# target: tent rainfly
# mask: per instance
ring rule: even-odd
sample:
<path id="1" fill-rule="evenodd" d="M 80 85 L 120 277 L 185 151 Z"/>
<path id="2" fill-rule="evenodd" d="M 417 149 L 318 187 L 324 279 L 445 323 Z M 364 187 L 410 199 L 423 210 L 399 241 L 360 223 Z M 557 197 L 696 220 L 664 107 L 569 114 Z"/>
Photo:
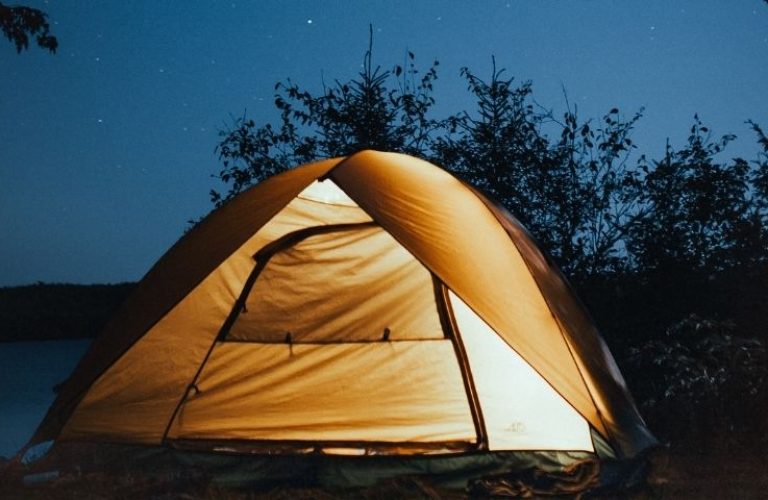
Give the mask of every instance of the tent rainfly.
<path id="1" fill-rule="evenodd" d="M 515 218 L 471 187 L 431 163 L 400 154 L 365 151 L 347 157 L 315 162 L 278 175 L 238 195 L 180 239 L 149 271 L 69 377 L 31 441 L 130 443 L 199 450 L 262 454 L 385 455 L 398 456 L 490 454 L 501 452 L 582 452 L 603 458 L 632 458 L 655 443 L 633 403 L 614 359 L 567 283 Z"/>

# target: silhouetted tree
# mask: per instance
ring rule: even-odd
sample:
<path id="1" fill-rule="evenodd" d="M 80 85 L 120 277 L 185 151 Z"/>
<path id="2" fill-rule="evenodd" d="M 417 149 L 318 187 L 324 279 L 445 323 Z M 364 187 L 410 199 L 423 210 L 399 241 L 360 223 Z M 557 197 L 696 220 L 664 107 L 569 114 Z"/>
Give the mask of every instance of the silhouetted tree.
<path id="1" fill-rule="evenodd" d="M 642 115 L 642 109 L 628 119 L 623 119 L 618 108 L 612 108 L 597 124 L 587 121 L 580 124 L 575 111 L 565 113 L 565 122 L 557 148 L 561 164 L 567 166 L 566 173 L 571 185 L 569 193 L 558 197 L 563 199 L 559 216 L 568 221 L 567 231 L 561 231 L 564 237 L 563 247 L 569 251 L 563 257 L 574 262 L 571 268 L 575 276 L 592 276 L 608 272 L 626 271 L 626 251 L 624 239 L 631 222 L 643 213 L 635 183 L 636 173 L 628 164 L 631 153 L 635 146 L 631 138 L 632 130 Z"/>
<path id="2" fill-rule="evenodd" d="M 629 244 L 632 256 L 640 269 L 667 272 L 685 271 L 711 273 L 731 268 L 745 263 L 742 246 L 749 243 L 743 239 L 750 230 L 757 230 L 756 221 L 750 217 L 750 165 L 740 158 L 728 163 L 721 163 L 715 158 L 735 136 L 726 135 L 717 140 L 712 140 L 710 130 L 695 116 L 685 148 L 675 151 L 668 143 L 663 160 L 649 162 L 642 158 L 640 164 L 644 186 L 639 190 L 641 201 L 647 209 L 643 217 L 633 222 Z"/>
<path id="3" fill-rule="evenodd" d="M 280 112 L 280 121 L 278 125 L 267 124 L 259 127 L 254 120 L 244 117 L 236 121 L 230 129 L 222 132 L 222 140 L 216 149 L 224 167 L 216 176 L 230 187 L 224 195 L 214 190 L 210 192 L 212 202 L 217 206 L 250 185 L 293 166 L 319 158 L 345 156 L 364 149 L 401 152 L 423 157 L 430 146 L 430 136 L 439 124 L 427 116 L 435 100 L 431 95 L 437 75 L 437 60 L 424 75 L 419 76 L 413 53 L 408 52 L 408 67 L 395 66 L 390 72 L 372 64 L 372 38 L 364 57 L 363 68 L 356 79 L 345 82 L 335 81 L 333 86 L 323 88 L 321 95 L 314 95 L 290 81 L 276 84 L 275 105 Z"/>
<path id="4" fill-rule="evenodd" d="M 630 134 L 641 113 L 628 120 L 621 120 L 618 109 L 612 109 L 596 127 L 589 121 L 579 122 L 576 110 L 568 109 L 560 122 L 551 111 L 540 111 L 532 102 L 530 81 L 515 87 L 512 78 L 503 78 L 503 70 L 496 70 L 495 62 L 490 82 L 483 81 L 466 68 L 460 70 L 478 103 L 474 113 L 464 112 L 446 120 L 448 134 L 435 140 L 437 161 L 503 203 L 526 225 L 566 272 L 572 275 L 589 275 L 621 267 L 623 260 L 621 240 L 629 218 L 636 213 L 636 190 L 630 189 L 631 171 L 627 167 L 627 160 L 633 147 Z M 559 140 L 550 140 L 543 130 L 559 127 Z"/>
<path id="5" fill-rule="evenodd" d="M 22 6 L 8 6 L 0 3 L 0 27 L 6 38 L 14 44 L 18 53 L 28 48 L 30 37 L 34 37 L 38 46 L 52 53 L 56 51 L 58 44 L 56 37 L 50 35 L 50 27 L 47 21 L 47 15 L 38 9 Z"/>
<path id="6" fill-rule="evenodd" d="M 764 227 L 768 228 L 768 138 L 760 126 L 752 121 L 748 121 L 748 123 L 756 134 L 758 142 L 762 148 L 762 151 L 758 152 L 757 158 L 753 163 L 753 171 L 751 181 L 754 188 L 754 208 Z"/>
<path id="7" fill-rule="evenodd" d="M 537 178 L 544 174 L 550 160 L 549 143 L 541 131 L 542 115 L 536 113 L 530 100 L 532 83 L 526 82 L 517 87 L 513 87 L 513 78 L 502 78 L 504 70 L 496 70 L 495 61 L 490 82 L 486 82 L 476 76 L 466 67 L 461 69 L 461 74 L 467 81 L 468 89 L 476 99 L 476 109 L 471 113 L 466 111 L 450 117 L 444 122 L 449 134 L 436 138 L 435 149 L 437 161 L 503 203 L 526 224 L 532 222 L 541 193 L 526 192 L 522 187 L 536 182 Z"/>

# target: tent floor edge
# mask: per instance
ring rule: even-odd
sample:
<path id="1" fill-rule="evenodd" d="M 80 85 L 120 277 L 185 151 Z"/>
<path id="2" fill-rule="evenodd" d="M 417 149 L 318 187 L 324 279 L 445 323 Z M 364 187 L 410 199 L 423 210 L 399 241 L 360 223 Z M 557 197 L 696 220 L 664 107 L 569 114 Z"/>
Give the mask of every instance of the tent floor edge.
<path id="1" fill-rule="evenodd" d="M 165 440 L 164 445 L 176 450 L 196 452 L 210 452 L 224 454 L 280 456 L 278 455 L 309 455 L 363 457 L 382 456 L 403 456 L 452 455 L 478 451 L 476 443 L 468 441 L 422 442 L 357 441 L 311 441 L 289 440 L 257 440 L 177 438 Z"/>
<path id="2" fill-rule="evenodd" d="M 584 451 L 472 451 L 436 455 L 412 455 L 348 456 L 313 454 L 249 454 L 183 450 L 164 446 L 106 443 L 60 442 L 44 457 L 29 466 L 28 472 L 57 470 L 61 476 L 71 473 L 80 476 L 93 472 L 110 475 L 135 474 L 158 478 L 179 478 L 186 475 L 202 477 L 223 488 L 267 490 L 279 487 L 315 487 L 344 490 L 369 487 L 401 478 L 414 478 L 436 487 L 465 490 L 471 481 L 533 471 L 543 474 L 557 474 L 583 463 L 594 464 L 599 472 L 599 488 L 623 487 L 629 477 L 637 477 L 642 460 L 599 460 L 595 453 Z"/>

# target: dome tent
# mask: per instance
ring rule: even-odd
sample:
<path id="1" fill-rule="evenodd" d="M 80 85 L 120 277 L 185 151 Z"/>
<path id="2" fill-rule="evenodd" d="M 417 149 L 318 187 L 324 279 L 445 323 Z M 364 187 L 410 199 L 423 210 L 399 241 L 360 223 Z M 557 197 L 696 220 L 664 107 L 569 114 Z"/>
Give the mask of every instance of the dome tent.
<path id="1" fill-rule="evenodd" d="M 611 354 L 557 269 L 545 258 L 519 223 L 501 208 L 437 166 L 400 154 L 364 151 L 348 157 L 311 163 L 271 178 L 235 197 L 179 240 L 147 274 L 76 367 L 31 441 L 123 443 L 208 451 L 259 454 L 370 455 L 406 458 L 474 456 L 508 452 L 559 457 L 575 452 L 607 458 L 632 458 L 655 443 L 638 413 Z"/>

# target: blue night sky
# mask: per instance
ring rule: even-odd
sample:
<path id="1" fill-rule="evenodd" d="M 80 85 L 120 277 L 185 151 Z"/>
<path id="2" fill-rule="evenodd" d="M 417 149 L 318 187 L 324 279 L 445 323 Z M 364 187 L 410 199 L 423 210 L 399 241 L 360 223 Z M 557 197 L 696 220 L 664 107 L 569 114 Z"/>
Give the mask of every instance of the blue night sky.
<path id="1" fill-rule="evenodd" d="M 517 81 L 532 80 L 536 101 L 561 113 L 564 108 L 563 86 L 582 117 L 598 117 L 616 105 L 628 116 L 644 105 L 646 110 L 634 136 L 641 152 L 660 157 L 667 136 L 675 147 L 683 144 L 695 112 L 718 134 L 733 133 L 739 137 L 726 154 L 754 159 L 758 146 L 744 121 L 751 118 L 768 129 L 768 5 L 761 0 L 623 1 L 317 1 L 20 1 L 46 11 L 60 46 L 56 56 L 34 47 L 18 56 L 9 41 L 0 41 L 0 286 L 45 282 L 99 283 L 138 280 L 185 229 L 187 220 L 201 216 L 211 208 L 207 195 L 219 166 L 214 150 L 220 129 L 245 110 L 260 123 L 275 119 L 272 103 L 274 83 L 288 78 L 314 91 L 323 81 L 353 78 L 360 68 L 371 22 L 375 29 L 374 60 L 387 69 L 403 61 L 408 49 L 415 53 L 420 67 L 426 69 L 434 58 L 440 60 L 436 117 L 473 107 L 458 69 L 465 65 L 481 76 L 490 76 L 492 55 Z"/>

